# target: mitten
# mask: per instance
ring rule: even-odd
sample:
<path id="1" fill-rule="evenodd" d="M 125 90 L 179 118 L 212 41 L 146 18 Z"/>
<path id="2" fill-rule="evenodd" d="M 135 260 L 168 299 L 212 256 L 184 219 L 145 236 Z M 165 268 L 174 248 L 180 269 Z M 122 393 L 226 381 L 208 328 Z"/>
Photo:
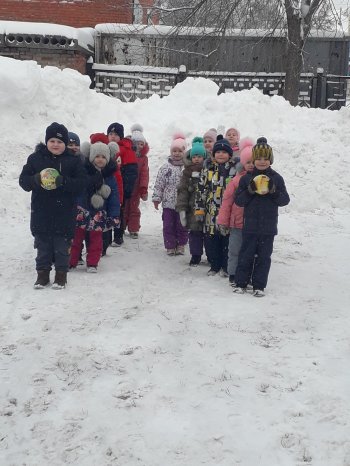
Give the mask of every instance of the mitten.
<path id="1" fill-rule="evenodd" d="M 250 194 L 254 194 L 255 193 L 257 189 L 254 179 L 250 179 L 252 180 L 250 181 L 248 186 L 248 190 Z"/>
<path id="2" fill-rule="evenodd" d="M 186 216 L 186 211 L 181 211 L 179 212 L 180 222 L 183 227 L 186 227 L 187 223 Z"/>
<path id="3" fill-rule="evenodd" d="M 219 232 L 222 236 L 227 236 L 230 232 L 230 228 L 226 226 L 222 225 L 218 225 L 217 227 Z"/>
<path id="4" fill-rule="evenodd" d="M 64 179 L 62 175 L 59 175 L 56 179 L 55 181 L 56 185 L 57 188 L 63 185 Z"/>
<path id="5" fill-rule="evenodd" d="M 96 209 L 100 209 L 102 208 L 104 204 L 104 200 L 102 196 L 98 194 L 93 194 L 90 201 L 92 206 Z"/>
<path id="6" fill-rule="evenodd" d="M 268 184 L 269 193 L 271 194 L 275 193 L 276 189 L 276 187 L 272 179 L 270 177 Z"/>
<path id="7" fill-rule="evenodd" d="M 100 189 L 103 184 L 103 177 L 100 171 L 97 171 L 95 175 L 93 175 L 92 180 L 91 179 L 93 185 L 95 188 L 96 189 Z"/>
<path id="8" fill-rule="evenodd" d="M 158 209 L 159 207 L 160 201 L 153 201 L 154 206 L 156 210 L 160 210 Z"/>
<path id="9" fill-rule="evenodd" d="M 111 192 L 111 190 L 110 186 L 104 184 L 99 188 L 101 189 L 97 190 L 97 194 L 98 194 L 104 198 L 105 199 L 107 199 L 109 196 Z"/>
<path id="10" fill-rule="evenodd" d="M 141 195 L 141 198 L 143 201 L 147 201 L 148 199 L 148 194 L 146 191 L 146 193 Z"/>

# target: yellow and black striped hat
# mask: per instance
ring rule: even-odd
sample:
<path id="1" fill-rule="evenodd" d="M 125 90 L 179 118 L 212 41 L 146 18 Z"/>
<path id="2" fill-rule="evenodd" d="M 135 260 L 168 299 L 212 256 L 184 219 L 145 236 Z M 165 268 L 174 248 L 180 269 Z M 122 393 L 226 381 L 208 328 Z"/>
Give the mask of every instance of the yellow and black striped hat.
<path id="1" fill-rule="evenodd" d="M 253 148 L 252 151 L 252 156 L 253 162 L 258 159 L 261 158 L 271 161 L 269 162 L 272 164 L 274 159 L 273 154 L 272 147 L 267 143 L 267 139 L 264 137 L 259 137 L 256 144 Z"/>

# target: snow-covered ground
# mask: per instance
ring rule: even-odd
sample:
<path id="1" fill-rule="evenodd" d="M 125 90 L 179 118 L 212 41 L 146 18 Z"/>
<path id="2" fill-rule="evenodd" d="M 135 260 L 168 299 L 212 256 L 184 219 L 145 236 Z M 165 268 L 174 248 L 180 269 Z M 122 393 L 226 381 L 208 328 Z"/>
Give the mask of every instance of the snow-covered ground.
<path id="1" fill-rule="evenodd" d="M 123 103 L 90 90 L 88 79 L 71 70 L 61 71 L 53 67 L 39 68 L 35 62 L 21 62 L 0 57 L 0 197 L 0 266 L 0 466 L 53 466 L 68 465 L 91 466 L 217 466 L 350 466 L 349 284 L 350 278 L 350 180 L 349 176 L 350 108 L 336 112 L 290 107 L 282 98 L 265 96 L 256 89 L 217 96 L 217 86 L 210 81 L 189 79 L 175 88 L 167 98 Z M 207 265 L 192 269 L 188 265 L 189 257 L 167 257 L 163 250 L 160 212 L 155 211 L 150 201 L 143 205 L 142 229 L 138 241 L 126 236 L 123 248 L 110 248 L 96 275 L 87 274 L 83 268 L 69 274 L 69 286 L 62 291 L 32 289 L 35 278 L 33 241 L 29 231 L 30 195 L 18 187 L 18 176 L 25 161 L 52 121 L 58 121 L 87 140 L 91 132 L 105 131 L 109 123 L 120 120 L 128 131 L 132 123 L 141 123 L 151 148 L 150 157 L 151 182 L 168 154 L 171 137 L 176 130 L 183 130 L 189 139 L 219 125 L 239 127 L 242 136 L 266 136 L 275 153 L 274 168 L 283 175 L 291 197 L 290 205 L 280 210 L 280 223 L 266 297 L 261 299 L 233 294 L 225 278 L 206 276 Z"/>

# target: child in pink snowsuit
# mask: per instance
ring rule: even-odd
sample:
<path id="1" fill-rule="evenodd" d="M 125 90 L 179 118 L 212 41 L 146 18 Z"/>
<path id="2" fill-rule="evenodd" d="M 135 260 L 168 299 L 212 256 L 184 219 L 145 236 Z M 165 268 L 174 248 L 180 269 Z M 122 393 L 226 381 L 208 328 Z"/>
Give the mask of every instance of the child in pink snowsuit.
<path id="1" fill-rule="evenodd" d="M 255 142 L 251 139 L 247 138 L 241 141 L 240 146 L 241 151 L 238 172 L 235 176 L 229 183 L 225 191 L 217 219 L 217 223 L 221 234 L 225 235 L 229 234 L 228 265 L 229 282 L 233 287 L 235 284 L 235 274 L 238 262 L 238 257 L 242 241 L 243 215 L 244 209 L 235 204 L 235 193 L 238 187 L 240 179 L 248 172 L 252 171 L 254 167 L 252 159 L 252 149 Z"/>
<path id="2" fill-rule="evenodd" d="M 125 200 L 124 213 L 124 217 L 125 227 L 127 227 L 131 238 L 138 239 L 138 233 L 141 227 L 140 223 L 141 213 L 139 206 L 140 204 L 140 200 L 147 201 L 148 197 L 149 172 L 148 159 L 147 155 L 149 151 L 149 147 L 143 134 L 143 130 L 142 126 L 138 124 L 134 124 L 131 128 L 131 139 L 133 144 L 133 148 L 136 154 L 136 158 L 138 169 L 138 174 L 136 179 L 131 197 Z"/>

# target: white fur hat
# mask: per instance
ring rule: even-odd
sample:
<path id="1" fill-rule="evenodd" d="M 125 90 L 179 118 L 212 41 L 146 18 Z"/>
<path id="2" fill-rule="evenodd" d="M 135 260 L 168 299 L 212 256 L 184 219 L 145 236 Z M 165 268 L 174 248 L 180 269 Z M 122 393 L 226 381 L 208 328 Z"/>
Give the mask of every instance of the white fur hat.
<path id="1" fill-rule="evenodd" d="M 131 137 L 132 141 L 137 142 L 146 142 L 146 140 L 143 134 L 143 127 L 139 124 L 133 124 L 131 128 Z"/>
<path id="2" fill-rule="evenodd" d="M 90 146 L 89 160 L 92 164 L 97 155 L 101 155 L 107 160 L 107 164 L 110 160 L 111 154 L 110 149 L 108 145 L 101 142 L 96 142 Z"/>

